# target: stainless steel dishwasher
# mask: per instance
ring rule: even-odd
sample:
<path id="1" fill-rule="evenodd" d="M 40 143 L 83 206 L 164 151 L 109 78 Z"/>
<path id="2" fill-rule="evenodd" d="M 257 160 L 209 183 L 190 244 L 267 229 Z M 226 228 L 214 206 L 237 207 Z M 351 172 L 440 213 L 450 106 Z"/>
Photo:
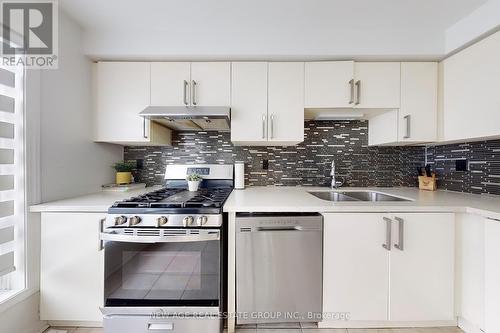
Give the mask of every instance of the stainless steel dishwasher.
<path id="1" fill-rule="evenodd" d="M 316 322 L 320 320 L 322 305 L 322 216 L 318 214 L 285 213 L 273 214 L 238 214 L 236 219 L 237 225 L 236 248 L 236 286 L 237 324 L 289 322 Z"/>

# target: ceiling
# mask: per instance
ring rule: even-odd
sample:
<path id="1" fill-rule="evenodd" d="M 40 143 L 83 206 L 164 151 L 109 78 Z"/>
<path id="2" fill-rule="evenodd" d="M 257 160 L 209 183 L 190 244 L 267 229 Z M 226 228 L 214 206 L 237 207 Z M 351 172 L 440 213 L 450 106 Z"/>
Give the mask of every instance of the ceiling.
<path id="1" fill-rule="evenodd" d="M 398 53 L 396 49 L 379 52 L 372 40 L 378 36 L 400 43 L 407 42 L 409 47 L 399 53 L 412 52 L 411 43 L 429 45 L 428 50 L 421 50 L 426 54 L 438 49 L 438 43 L 444 45 L 444 31 L 488 0 L 245 0 L 60 0 L 59 5 L 87 31 L 87 48 L 89 54 L 123 52 L 126 44 L 124 35 L 132 36 L 136 39 L 141 36 L 150 41 L 159 40 L 171 44 L 170 54 L 194 54 L 198 52 L 211 52 L 208 48 L 186 46 L 189 42 L 203 44 L 209 41 L 213 47 L 219 36 L 222 49 L 227 53 L 246 53 L 245 47 L 231 48 L 230 42 L 257 47 L 259 39 L 263 41 L 261 52 L 272 54 L 296 54 L 301 44 L 315 54 L 331 55 L 346 42 L 345 55 L 361 50 L 368 55 L 391 52 Z M 317 48 L 312 43 L 337 43 L 336 48 L 324 46 Z M 118 44 L 117 49 L 108 51 L 104 45 L 114 41 Z M 160 48 L 156 45 L 150 52 L 161 54 L 170 50 Z M 352 46 L 352 37 L 367 46 L 363 48 Z M 282 39 L 283 46 L 278 50 L 274 44 L 277 38 Z M 142 52 L 132 51 L 137 54 Z"/>
<path id="2" fill-rule="evenodd" d="M 211 28 L 228 29 L 250 29 L 256 26 L 274 29 L 285 27 L 300 27 L 303 21 L 311 22 L 318 27 L 325 29 L 348 26 L 354 29 L 389 27 L 404 29 L 423 26 L 438 29 L 445 29 L 487 1 L 485 0 L 280 0 L 142 0 L 59 0 L 60 5 L 86 29 L 109 30 L 127 30 L 136 29 L 144 31 L 153 30 L 174 30 L 189 29 L 192 24 L 202 23 Z"/>

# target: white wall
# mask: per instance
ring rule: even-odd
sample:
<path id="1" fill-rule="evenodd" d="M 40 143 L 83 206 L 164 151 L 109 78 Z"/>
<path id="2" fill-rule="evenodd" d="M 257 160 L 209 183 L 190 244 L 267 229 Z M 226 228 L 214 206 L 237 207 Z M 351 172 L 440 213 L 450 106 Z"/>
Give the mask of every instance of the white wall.
<path id="1" fill-rule="evenodd" d="M 420 59 L 424 60 L 440 58 L 443 54 L 444 34 L 423 28 L 418 30 L 395 29 L 391 28 L 365 29 L 351 29 L 347 27 L 327 30 L 320 27 L 314 27 L 313 23 L 305 22 L 300 28 L 274 29 L 265 29 L 257 25 L 249 29 L 217 29 L 210 26 L 200 27 L 200 22 L 194 31 L 187 23 L 186 29 L 174 32 L 153 30 L 146 33 L 141 31 L 86 31 L 85 36 L 84 52 L 94 59 L 103 60 L 231 60 L 285 60 L 366 59 Z"/>
<path id="2" fill-rule="evenodd" d="M 122 148 L 118 146 L 92 143 L 92 126 L 91 61 L 82 54 L 82 29 L 61 10 L 59 18 L 59 69 L 41 71 L 41 146 L 40 150 L 41 160 L 41 200 L 44 202 L 99 191 L 102 184 L 112 182 L 113 176 L 112 163 L 122 159 Z"/>
<path id="3" fill-rule="evenodd" d="M 39 320 L 39 292 L 34 294 L 5 311 L 0 314 L 0 332 L 4 333 L 34 333 L 43 332 L 46 327 L 47 329 L 47 324 Z"/>
<path id="4" fill-rule="evenodd" d="M 500 0 L 489 0 L 489 1 L 447 29 L 445 35 L 445 51 L 447 54 L 455 51 L 473 42 L 487 34 L 498 29 L 500 26 Z"/>

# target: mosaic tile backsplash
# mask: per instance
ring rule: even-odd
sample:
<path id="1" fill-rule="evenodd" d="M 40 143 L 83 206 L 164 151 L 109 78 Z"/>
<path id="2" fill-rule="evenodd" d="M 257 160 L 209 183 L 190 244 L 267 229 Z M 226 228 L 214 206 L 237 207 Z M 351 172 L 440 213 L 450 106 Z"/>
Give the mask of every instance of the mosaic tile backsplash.
<path id="1" fill-rule="evenodd" d="M 438 180 L 438 188 L 456 191 L 481 194 L 493 194 L 500 195 L 500 139 L 480 142 L 462 143 L 449 145 L 429 146 L 426 153 L 428 162 L 436 172 Z M 454 162 L 458 159 L 467 159 L 469 163 L 469 171 L 456 171 Z"/>
<path id="2" fill-rule="evenodd" d="M 328 186 L 330 182 L 330 166 L 333 159 L 336 163 L 337 175 L 345 178 L 345 186 L 369 187 L 417 186 L 416 168 L 424 163 L 424 147 L 368 147 L 368 121 L 305 121 L 305 141 L 299 145 L 287 147 L 276 146 L 262 147 L 233 146 L 230 141 L 230 133 L 214 132 L 180 132 L 173 134 L 173 147 L 125 147 L 124 158 L 128 160 L 143 159 L 143 168 L 135 173 L 136 181 L 144 182 L 149 185 L 162 184 L 166 164 L 183 163 L 191 164 L 216 163 L 224 164 L 242 160 L 245 164 L 245 186 L 294 186 L 298 185 L 309 186 Z M 270 162 L 268 170 L 263 170 L 261 162 L 266 159 Z"/>

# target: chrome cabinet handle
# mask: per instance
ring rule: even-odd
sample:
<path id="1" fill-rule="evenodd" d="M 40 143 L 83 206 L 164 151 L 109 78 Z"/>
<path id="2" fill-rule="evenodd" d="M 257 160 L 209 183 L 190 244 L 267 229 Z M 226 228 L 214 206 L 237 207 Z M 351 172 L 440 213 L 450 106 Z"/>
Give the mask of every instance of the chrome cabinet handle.
<path id="1" fill-rule="evenodd" d="M 360 104 L 361 88 L 361 81 L 359 80 L 355 82 L 356 90 L 356 100 L 355 105 L 359 105 Z"/>
<path id="2" fill-rule="evenodd" d="M 404 251 L 404 220 L 401 218 L 396 217 L 395 219 L 398 223 L 398 243 L 394 244 L 394 247 L 400 250 L 400 251 Z"/>
<path id="3" fill-rule="evenodd" d="M 386 243 L 382 244 L 382 247 L 387 250 L 390 251 L 391 251 L 391 234 L 392 220 L 386 217 L 383 218 L 383 219 L 386 223 Z"/>
<path id="4" fill-rule="evenodd" d="M 271 124 L 270 128 L 271 132 L 270 137 L 272 140 L 274 137 L 274 114 L 271 114 L 270 118 L 271 120 Z"/>
<path id="5" fill-rule="evenodd" d="M 352 79 L 349 81 L 350 89 L 350 97 L 349 104 L 355 103 L 354 102 L 354 79 Z"/>
<path id="6" fill-rule="evenodd" d="M 188 103 L 187 95 L 188 85 L 189 85 L 188 81 L 184 80 L 183 83 L 183 101 L 185 105 L 188 105 L 189 101 Z"/>
<path id="7" fill-rule="evenodd" d="M 262 116 L 262 139 L 265 139 L 266 127 L 266 116 L 264 113 Z"/>
<path id="8" fill-rule="evenodd" d="M 193 105 L 197 105 L 196 96 L 196 90 L 197 82 L 194 80 L 192 80 L 192 94 L 191 92 L 192 103 Z"/>
<path id="9" fill-rule="evenodd" d="M 406 133 L 403 138 L 406 139 L 410 138 L 411 136 L 411 115 L 407 115 L 402 118 L 406 120 Z"/>
<path id="10" fill-rule="evenodd" d="M 101 233 L 103 232 L 104 228 L 104 224 L 106 220 L 107 219 L 103 218 L 99 220 L 99 232 L 98 247 L 98 251 L 102 251 L 104 248 L 104 242 L 101 238 Z"/>
<path id="11" fill-rule="evenodd" d="M 146 119 L 147 118 L 143 117 L 143 138 L 147 139 L 148 137 L 146 131 Z"/>

